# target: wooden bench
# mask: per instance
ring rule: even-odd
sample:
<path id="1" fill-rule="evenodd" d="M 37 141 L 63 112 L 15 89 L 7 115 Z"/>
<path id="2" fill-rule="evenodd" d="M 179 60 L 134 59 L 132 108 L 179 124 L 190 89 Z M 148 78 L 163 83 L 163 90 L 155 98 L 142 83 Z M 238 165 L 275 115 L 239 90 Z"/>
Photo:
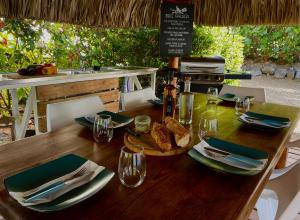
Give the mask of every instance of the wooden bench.
<path id="1" fill-rule="evenodd" d="M 88 81 L 69 83 L 49 85 L 37 86 L 36 89 L 37 103 L 38 121 L 39 131 L 43 132 L 47 132 L 46 112 L 46 108 L 47 104 L 60 102 L 79 98 L 92 95 L 96 95 L 100 97 L 105 106 L 107 110 L 114 112 L 119 112 L 119 102 L 120 98 L 119 85 L 119 78 L 113 78 L 111 79 L 104 79 Z M 85 107 L 89 106 L 82 106 Z"/>

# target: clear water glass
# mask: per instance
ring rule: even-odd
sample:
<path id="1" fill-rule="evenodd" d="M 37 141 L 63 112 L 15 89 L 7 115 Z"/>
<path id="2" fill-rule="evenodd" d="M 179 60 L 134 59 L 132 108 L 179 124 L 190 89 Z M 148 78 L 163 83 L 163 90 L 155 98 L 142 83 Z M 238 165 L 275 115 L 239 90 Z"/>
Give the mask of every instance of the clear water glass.
<path id="1" fill-rule="evenodd" d="M 93 128 L 93 132 L 94 140 L 98 143 L 105 143 L 110 142 L 113 136 L 113 125 L 112 120 L 110 115 L 102 114 L 95 116 L 95 119 Z"/>
<path id="2" fill-rule="evenodd" d="M 208 88 L 207 93 L 207 103 L 210 104 L 217 104 L 218 100 L 218 89 L 213 87 L 209 87 L 211 88 Z"/>
<path id="3" fill-rule="evenodd" d="M 236 98 L 235 111 L 236 109 L 236 115 L 240 115 L 250 110 L 250 99 L 247 97 L 243 98 Z"/>
<path id="4" fill-rule="evenodd" d="M 123 147 L 122 147 L 119 159 L 118 170 L 118 175 L 121 182 L 124 186 L 132 188 L 137 187 L 142 184 L 145 178 L 146 174 L 146 159 L 144 153 L 143 148 L 140 148 L 140 151 L 136 152 L 134 152 L 129 149 L 125 146 Z"/>
<path id="5" fill-rule="evenodd" d="M 183 124 L 187 125 L 192 123 L 193 109 L 194 98 L 194 94 L 190 92 L 184 92 L 180 94 L 179 113 L 179 121 L 182 125 Z"/>
<path id="6" fill-rule="evenodd" d="M 215 137 L 217 136 L 218 128 L 218 122 L 217 117 L 216 117 L 212 114 L 207 115 L 207 114 L 200 118 L 199 126 L 199 130 L 198 135 L 200 139 L 201 140 L 208 137 Z"/>

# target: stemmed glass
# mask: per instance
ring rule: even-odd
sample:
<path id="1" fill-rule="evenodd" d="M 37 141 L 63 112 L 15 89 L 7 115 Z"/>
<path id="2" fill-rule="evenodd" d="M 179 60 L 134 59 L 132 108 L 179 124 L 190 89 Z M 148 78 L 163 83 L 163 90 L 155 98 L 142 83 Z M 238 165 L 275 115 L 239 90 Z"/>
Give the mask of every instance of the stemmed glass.
<path id="1" fill-rule="evenodd" d="M 118 175 L 120 180 L 123 185 L 132 188 L 137 187 L 142 184 L 145 178 L 146 174 L 146 160 L 143 149 L 142 147 L 138 152 L 134 152 L 129 149 L 125 146 L 123 147 L 122 147 L 119 159 L 118 170 Z"/>
<path id="2" fill-rule="evenodd" d="M 93 129 L 93 134 L 94 138 L 97 143 L 103 143 L 110 142 L 113 136 L 113 125 L 112 120 L 110 115 L 102 114 L 100 115 L 95 116 L 95 119 Z"/>

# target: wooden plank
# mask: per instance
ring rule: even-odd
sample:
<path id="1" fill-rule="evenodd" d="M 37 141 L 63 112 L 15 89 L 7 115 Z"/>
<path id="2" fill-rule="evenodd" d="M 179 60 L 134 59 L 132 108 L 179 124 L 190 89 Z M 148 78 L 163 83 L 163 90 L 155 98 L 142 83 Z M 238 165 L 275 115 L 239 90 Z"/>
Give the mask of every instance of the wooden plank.
<path id="1" fill-rule="evenodd" d="M 97 93 L 97 94 L 100 98 L 104 104 L 107 103 L 114 101 L 119 101 L 120 99 L 120 93 L 118 89 L 114 89 L 116 90 L 104 91 L 106 92 Z"/>
<path id="2" fill-rule="evenodd" d="M 37 99 L 41 101 L 45 101 L 58 98 L 75 96 L 81 94 L 95 93 L 98 92 L 112 89 L 119 88 L 119 79 L 117 78 L 113 78 L 111 79 L 107 79 L 88 81 L 80 82 L 68 83 L 51 85 L 39 86 L 37 88 Z"/>
<path id="3" fill-rule="evenodd" d="M 118 112 L 119 110 L 119 102 L 113 102 L 105 104 L 105 109 L 112 112 Z"/>
<path id="4" fill-rule="evenodd" d="M 46 115 L 43 115 L 38 118 L 39 127 L 39 131 L 42 132 L 47 132 L 47 122 Z M 105 109 L 106 110 L 113 112 L 118 112 L 119 110 L 119 101 L 114 101 L 116 102 L 112 102 L 105 104 L 104 103 Z"/>
<path id="5" fill-rule="evenodd" d="M 79 96 L 76 96 L 68 98 L 62 98 L 49 101 L 39 101 L 38 104 L 38 115 L 41 116 L 45 116 L 46 114 L 46 108 L 47 104 L 63 102 L 64 101 L 74 100 L 80 98 L 87 97 L 93 95 L 99 96 L 102 101 L 104 104 L 107 103 L 117 101 L 119 101 L 120 97 L 120 93 L 118 89 L 115 89 L 113 90 L 102 92 L 91 94 Z"/>
<path id="6" fill-rule="evenodd" d="M 43 132 L 47 132 L 47 123 L 46 116 L 42 116 L 44 117 L 39 117 L 38 119 L 39 127 L 39 131 L 45 133 Z"/>
<path id="7" fill-rule="evenodd" d="M 27 75 L 29 76 L 20 75 L 17 73 L 13 73 L 11 74 L 7 74 L 7 78 L 12 79 L 26 79 L 41 78 L 51 77 L 62 76 L 67 75 L 65 74 L 48 75 Z"/>

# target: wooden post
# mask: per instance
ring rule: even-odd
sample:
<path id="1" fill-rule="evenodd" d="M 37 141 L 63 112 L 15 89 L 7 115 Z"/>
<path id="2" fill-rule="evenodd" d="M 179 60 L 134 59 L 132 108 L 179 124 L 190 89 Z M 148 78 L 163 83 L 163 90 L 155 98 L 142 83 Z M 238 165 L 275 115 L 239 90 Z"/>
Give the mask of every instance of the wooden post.
<path id="1" fill-rule="evenodd" d="M 288 148 L 285 148 L 276 166 L 275 165 L 275 169 L 281 169 L 286 167 L 286 164 L 288 156 Z"/>

